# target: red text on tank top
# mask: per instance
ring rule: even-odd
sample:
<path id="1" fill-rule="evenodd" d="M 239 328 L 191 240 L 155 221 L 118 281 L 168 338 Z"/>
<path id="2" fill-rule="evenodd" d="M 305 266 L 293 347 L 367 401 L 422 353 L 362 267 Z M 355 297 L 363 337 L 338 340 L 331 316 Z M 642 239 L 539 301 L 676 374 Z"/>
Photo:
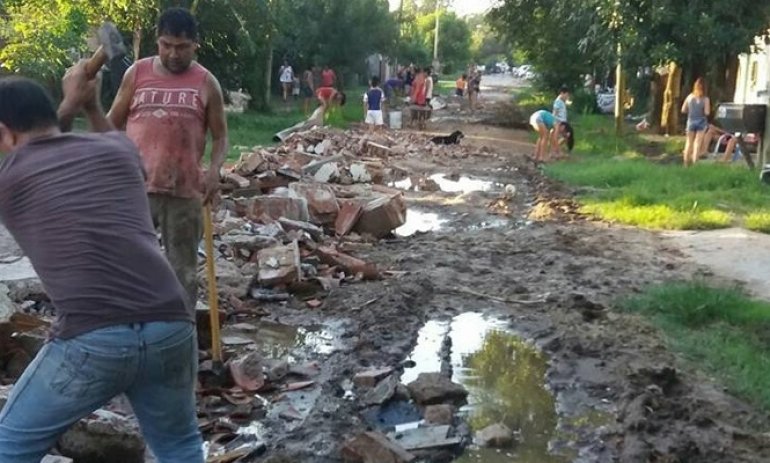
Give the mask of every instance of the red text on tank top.
<path id="1" fill-rule="evenodd" d="M 202 190 L 202 174 L 200 164 L 205 151 L 206 139 L 206 111 L 201 97 L 209 73 L 204 67 L 194 62 L 186 71 L 180 74 L 160 75 L 153 70 L 154 58 L 147 58 L 136 62 L 134 94 L 130 107 L 126 130 L 127 135 L 139 148 L 147 174 L 147 190 L 151 193 L 160 193 L 183 198 L 200 198 Z"/>

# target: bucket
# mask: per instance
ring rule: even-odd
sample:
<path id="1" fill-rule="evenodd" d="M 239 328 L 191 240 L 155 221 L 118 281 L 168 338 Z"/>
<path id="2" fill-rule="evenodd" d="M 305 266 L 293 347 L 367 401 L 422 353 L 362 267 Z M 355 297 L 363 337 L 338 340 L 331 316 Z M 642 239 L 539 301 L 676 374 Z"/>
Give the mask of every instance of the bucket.
<path id="1" fill-rule="evenodd" d="M 402 111 L 390 111 L 389 116 L 389 127 L 392 129 L 402 129 Z"/>

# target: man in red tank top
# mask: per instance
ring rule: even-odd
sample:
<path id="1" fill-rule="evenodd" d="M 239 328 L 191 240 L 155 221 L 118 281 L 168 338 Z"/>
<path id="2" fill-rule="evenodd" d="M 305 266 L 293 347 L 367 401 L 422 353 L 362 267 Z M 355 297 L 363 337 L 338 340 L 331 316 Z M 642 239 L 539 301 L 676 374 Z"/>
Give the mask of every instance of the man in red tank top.
<path id="1" fill-rule="evenodd" d="M 146 183 L 154 222 L 160 230 L 167 257 L 194 305 L 197 299 L 197 251 L 202 232 L 202 202 L 210 202 L 217 193 L 220 179 L 220 171 L 228 149 L 227 128 L 222 91 L 216 78 L 206 69 L 194 60 L 198 44 L 197 21 L 187 9 L 170 8 L 161 15 L 158 22 L 158 55 L 135 62 L 126 73 L 108 116 L 117 129 L 125 128 L 127 135 L 139 148 L 147 175 Z M 201 167 L 206 145 L 206 137 L 209 130 L 212 138 L 211 161 L 208 171 L 204 173 Z"/>

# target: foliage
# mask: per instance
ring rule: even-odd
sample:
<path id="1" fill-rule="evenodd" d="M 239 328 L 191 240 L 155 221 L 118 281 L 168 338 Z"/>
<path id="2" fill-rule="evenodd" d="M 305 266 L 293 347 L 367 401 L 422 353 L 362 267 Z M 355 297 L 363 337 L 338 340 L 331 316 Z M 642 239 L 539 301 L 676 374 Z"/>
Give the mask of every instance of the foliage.
<path id="1" fill-rule="evenodd" d="M 5 16 L 2 20 L 0 32 L 4 45 L 0 50 L 0 61 L 6 70 L 36 77 L 43 81 L 52 82 L 56 80 L 67 66 L 71 65 L 86 45 L 82 38 L 88 28 L 90 10 L 87 1 L 46 0 L 18 0 L 4 3 Z"/>
<path id="2" fill-rule="evenodd" d="M 664 332 L 670 345 L 688 356 L 697 366 L 718 377 L 734 391 L 760 405 L 766 410 L 770 408 L 770 378 L 767 374 L 770 364 L 770 358 L 765 354 L 770 344 L 770 303 L 750 299 L 742 292 L 733 288 L 713 288 L 703 282 L 695 281 L 667 284 L 649 288 L 638 295 L 619 301 L 620 308 L 648 315 Z"/>
<path id="3" fill-rule="evenodd" d="M 647 155 L 658 157 L 666 152 L 675 157 L 681 154 L 681 144 L 667 145 L 633 132 L 619 138 L 614 136 L 613 118 L 596 115 L 573 117 L 576 134 L 575 155 L 571 161 L 549 165 L 545 172 L 557 179 L 579 188 L 579 200 L 584 206 L 584 210 L 603 219 L 638 226 L 661 229 L 697 229 L 726 227 L 745 218 L 762 230 L 760 218 L 766 218 L 767 204 L 768 187 L 760 182 L 754 173 L 741 164 L 727 165 L 702 162 L 685 170 L 678 164 L 651 162 Z"/>
<path id="4" fill-rule="evenodd" d="M 684 67 L 688 82 L 696 76 L 711 73 L 717 78 L 719 69 L 723 70 L 728 58 L 748 49 L 753 42 L 754 36 L 763 34 L 770 22 L 770 4 L 763 2 L 759 4 L 753 0 L 705 0 L 697 2 L 672 2 L 668 0 L 505 0 L 489 14 L 496 30 L 522 51 L 542 75 L 541 84 L 552 89 L 562 83 L 575 84 L 580 73 L 598 73 L 600 78 L 607 75 L 616 61 L 616 45 L 621 45 L 624 64 L 629 70 L 652 66 L 672 60 Z"/>

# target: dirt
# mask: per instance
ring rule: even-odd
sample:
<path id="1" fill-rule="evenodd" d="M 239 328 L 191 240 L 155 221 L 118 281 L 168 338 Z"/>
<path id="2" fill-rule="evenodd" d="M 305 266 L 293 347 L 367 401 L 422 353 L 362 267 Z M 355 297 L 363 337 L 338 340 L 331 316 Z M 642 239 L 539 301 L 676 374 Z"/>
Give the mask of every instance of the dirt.
<path id="1" fill-rule="evenodd" d="M 301 300 L 263 304 L 264 319 L 239 319 L 254 325 L 225 326 L 225 335 L 256 340 L 260 353 L 267 357 L 288 357 L 295 364 L 311 362 L 321 368 L 312 387 L 275 396 L 264 417 L 239 432 L 253 434 L 268 445 L 266 453 L 252 462 L 339 462 L 341 443 L 371 426 L 361 402 L 350 395 L 349 384 L 355 374 L 370 367 L 395 367 L 408 379 L 417 371 L 453 369 L 456 381 L 476 376 L 460 370 L 489 339 L 490 331 L 501 330 L 510 336 L 502 362 L 514 364 L 532 358 L 524 372 L 530 380 L 499 370 L 508 399 L 534 403 L 522 419 L 519 445 L 508 452 L 487 453 L 472 449 L 458 461 L 537 463 L 552 462 L 639 462 L 726 463 L 770 461 L 767 416 L 731 395 L 668 351 L 660 333 L 645 319 L 613 310 L 614 302 L 651 284 L 706 273 L 681 250 L 681 245 L 652 232 L 608 225 L 579 216 L 568 190 L 547 180 L 523 155 L 531 153 L 526 133 L 444 120 L 428 130 L 443 133 L 458 127 L 469 135 L 465 142 L 488 147 L 483 156 L 432 162 L 420 158 L 401 162 L 399 166 L 413 178 L 442 175 L 435 180 L 444 191 L 405 191 L 411 213 L 423 225 L 375 243 L 343 241 L 340 247 L 389 271 L 386 279 L 345 285 L 326 294 L 319 309 L 311 309 Z M 437 340 L 436 355 L 419 356 L 420 346 Z M 436 453 L 420 461 L 450 461 L 458 455 Z"/>
<path id="2" fill-rule="evenodd" d="M 410 355 L 420 330 L 428 320 L 447 320 L 470 311 L 505 321 L 508 329 L 536 345 L 550 357 L 546 385 L 555 397 L 559 430 L 569 430 L 568 437 L 556 442 L 559 453 L 579 462 L 758 462 L 770 459 L 766 417 L 687 366 L 666 349 L 662 336 L 646 320 L 612 310 L 613 302 L 652 283 L 684 278 L 700 271 L 681 251 L 654 233 L 588 221 L 577 215 L 567 192 L 547 180 L 517 152 L 510 148 L 506 155 L 480 157 L 431 165 L 420 159 L 404 166 L 412 175 L 461 173 L 469 178 L 488 181 L 486 192 L 406 192 L 410 206 L 445 220 L 434 231 L 385 240 L 375 245 L 348 245 L 348 249 L 395 272 L 396 276 L 383 281 L 344 286 L 327 295 L 322 309 L 311 315 L 304 306 L 269 307 L 272 316 L 286 323 L 321 324 L 329 320 L 345 321 L 337 335 L 346 347 L 322 359 L 329 380 L 305 422 L 290 433 L 271 436 L 273 449 L 263 461 L 337 461 L 340 441 L 365 427 L 361 409 L 338 393 L 341 384 L 366 366 L 398 366 Z M 489 215 L 487 207 L 502 195 L 507 184 L 516 186 L 515 198 L 507 204 L 507 219 Z M 501 300 L 543 300 L 538 303 L 506 303 Z M 514 453 L 500 461 L 526 462 Z M 479 223 L 492 221 L 495 226 L 479 227 Z"/>

